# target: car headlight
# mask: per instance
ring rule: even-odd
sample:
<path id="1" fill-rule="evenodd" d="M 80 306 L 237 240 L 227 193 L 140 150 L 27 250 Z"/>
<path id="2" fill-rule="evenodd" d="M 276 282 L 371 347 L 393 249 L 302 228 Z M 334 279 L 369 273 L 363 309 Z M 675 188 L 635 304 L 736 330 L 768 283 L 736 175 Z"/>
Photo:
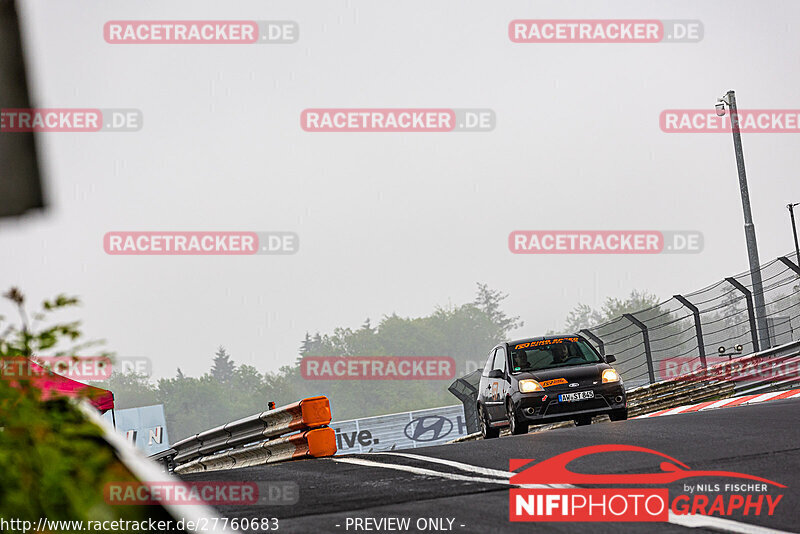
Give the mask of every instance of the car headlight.
<path id="1" fill-rule="evenodd" d="M 543 391 L 543 388 L 538 381 L 530 379 L 524 380 L 519 380 L 519 389 L 521 393 L 528 393 L 540 391 Z"/>
<path id="2" fill-rule="evenodd" d="M 616 370 L 612 369 L 607 369 L 602 372 L 602 383 L 616 382 L 620 380 L 620 376 Z"/>

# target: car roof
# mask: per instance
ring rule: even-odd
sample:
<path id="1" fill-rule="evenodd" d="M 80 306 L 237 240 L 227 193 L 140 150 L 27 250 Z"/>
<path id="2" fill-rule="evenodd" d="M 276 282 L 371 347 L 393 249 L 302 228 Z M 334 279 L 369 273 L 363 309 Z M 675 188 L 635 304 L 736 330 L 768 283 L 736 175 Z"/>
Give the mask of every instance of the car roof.
<path id="1" fill-rule="evenodd" d="M 566 337 L 577 337 L 581 339 L 585 339 L 578 334 L 567 333 L 565 334 L 550 335 L 535 337 L 523 338 L 515 340 L 510 340 L 506 342 L 509 345 L 514 345 L 533 341 L 537 341 L 555 339 L 560 339 Z"/>

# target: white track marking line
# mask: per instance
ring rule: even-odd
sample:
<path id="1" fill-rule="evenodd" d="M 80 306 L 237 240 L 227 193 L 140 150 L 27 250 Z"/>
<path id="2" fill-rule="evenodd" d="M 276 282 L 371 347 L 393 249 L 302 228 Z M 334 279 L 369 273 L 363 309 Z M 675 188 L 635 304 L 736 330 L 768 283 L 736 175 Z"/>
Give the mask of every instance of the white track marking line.
<path id="1" fill-rule="evenodd" d="M 740 534 L 794 534 L 788 531 L 784 531 L 741 522 L 714 516 L 694 515 L 677 515 L 670 511 L 669 514 L 669 523 L 690 528 L 708 528 L 725 532 L 730 532 Z"/>
<path id="2" fill-rule="evenodd" d="M 331 460 L 338 462 L 348 463 L 370 467 L 376 467 L 408 472 L 428 476 L 435 476 L 448 479 L 473 482 L 490 483 L 511 486 L 509 479 L 504 479 L 473 477 L 444 472 L 404 465 L 376 462 L 356 458 L 336 457 Z M 572 488 L 576 487 L 568 484 L 516 484 L 515 487 L 535 489 L 558 488 Z M 466 467 L 477 467 L 465 464 L 461 464 Z"/>
<path id="3" fill-rule="evenodd" d="M 483 475 L 499 477 L 507 479 L 516 474 L 509 471 L 505 471 L 470 465 L 455 461 L 408 453 L 388 452 L 377 452 L 376 454 L 397 456 L 445 465 L 461 470 Z"/>
<path id="4" fill-rule="evenodd" d="M 509 480 L 502 480 L 494 478 L 482 478 L 443 472 L 427 469 L 397 464 L 390 464 L 355 458 L 348 458 L 342 457 L 332 459 L 334 462 L 347 463 L 369 467 L 373 467 L 397 470 L 427 476 L 434 476 L 447 479 L 471 482 L 476 482 L 505 485 L 510 485 Z"/>
<path id="5" fill-rule="evenodd" d="M 689 528 L 706 528 L 739 534 L 793 534 L 790 532 L 773 529 L 713 516 L 693 515 L 678 515 L 670 511 L 668 522 L 672 524 Z M 418 474 L 426 476 L 433 476 L 453 480 L 505 485 L 511 486 L 510 481 L 491 478 L 474 477 L 397 464 L 392 464 L 354 458 L 340 457 L 333 457 L 332 461 L 372 467 L 390 469 Z M 481 467 L 448 460 L 405 453 L 372 453 L 376 454 L 394 454 L 451 466 L 481 474 L 484 470 L 503 472 Z M 529 488 L 574 488 L 579 487 L 567 484 L 556 485 L 541 484 L 543 485 L 515 485 L 516 487 Z M 510 475 L 514 473 L 505 472 Z"/>

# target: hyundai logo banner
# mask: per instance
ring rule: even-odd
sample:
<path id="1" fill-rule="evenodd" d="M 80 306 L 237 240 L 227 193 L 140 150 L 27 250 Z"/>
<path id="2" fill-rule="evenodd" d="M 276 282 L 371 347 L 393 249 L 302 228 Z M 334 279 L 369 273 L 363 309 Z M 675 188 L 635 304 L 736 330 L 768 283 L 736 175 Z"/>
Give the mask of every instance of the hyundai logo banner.
<path id="1" fill-rule="evenodd" d="M 338 450 L 338 454 L 346 454 L 408 449 L 442 444 L 467 434 L 463 405 L 451 406 L 337 422 L 332 422 L 330 426 L 335 430 Z"/>
<path id="2" fill-rule="evenodd" d="M 170 448 L 163 405 L 155 405 L 136 408 L 115 410 L 116 428 L 117 432 L 121 434 L 131 443 L 144 452 L 147 456 L 161 452 Z M 111 425 L 112 421 L 111 411 L 104 413 L 103 416 Z"/>

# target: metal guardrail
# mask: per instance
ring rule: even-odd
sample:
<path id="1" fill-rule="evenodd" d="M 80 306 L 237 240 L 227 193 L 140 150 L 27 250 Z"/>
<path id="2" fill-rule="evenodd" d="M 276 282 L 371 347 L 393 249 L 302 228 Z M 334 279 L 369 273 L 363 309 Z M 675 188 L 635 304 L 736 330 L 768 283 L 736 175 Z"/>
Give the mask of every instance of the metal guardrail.
<path id="1" fill-rule="evenodd" d="M 794 341 L 780 346 L 699 369 L 672 379 L 643 386 L 628 391 L 629 415 L 635 416 L 683 405 L 726 398 L 736 395 L 757 392 L 761 393 L 779 389 L 789 388 L 800 382 L 800 341 Z"/>
<path id="2" fill-rule="evenodd" d="M 149 457 L 162 463 L 167 471 L 180 473 L 254 465 L 286 460 L 304 456 L 328 456 L 337 452 L 334 431 L 326 426 L 331 422 L 331 411 L 327 397 L 319 396 L 304 399 L 289 405 L 269 410 L 213 428 L 175 443 L 172 448 Z M 297 435 L 276 439 L 282 435 L 301 430 Z M 265 442 L 255 446 L 245 447 L 259 442 Z"/>
<path id="3" fill-rule="evenodd" d="M 179 474 L 185 474 L 246 467 L 308 457 L 323 457 L 335 455 L 336 451 L 335 432 L 329 427 L 308 430 L 291 436 L 274 439 L 252 446 L 235 449 L 208 456 L 202 456 L 183 465 L 176 466 L 174 473 Z"/>

